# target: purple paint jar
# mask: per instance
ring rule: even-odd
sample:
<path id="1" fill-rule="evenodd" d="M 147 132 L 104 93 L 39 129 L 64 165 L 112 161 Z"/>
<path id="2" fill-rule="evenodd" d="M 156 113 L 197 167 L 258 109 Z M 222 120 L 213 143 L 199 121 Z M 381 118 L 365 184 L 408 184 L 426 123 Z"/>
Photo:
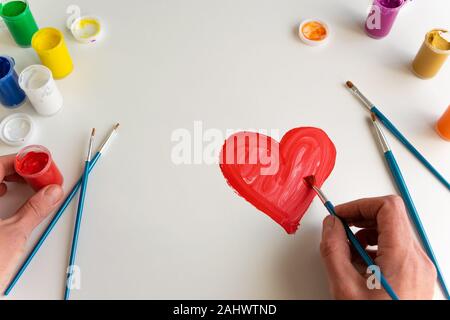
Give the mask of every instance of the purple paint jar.
<path id="1" fill-rule="evenodd" d="M 391 30 L 399 11 L 403 6 L 407 0 L 374 0 L 373 5 L 365 24 L 365 29 L 367 34 L 371 37 L 376 39 L 380 39 L 386 37 Z"/>

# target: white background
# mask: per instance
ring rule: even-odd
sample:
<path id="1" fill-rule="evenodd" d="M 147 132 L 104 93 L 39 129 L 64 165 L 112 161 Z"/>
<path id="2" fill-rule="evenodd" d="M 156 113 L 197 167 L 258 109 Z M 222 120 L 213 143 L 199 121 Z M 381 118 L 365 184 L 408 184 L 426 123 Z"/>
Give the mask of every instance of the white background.
<path id="1" fill-rule="evenodd" d="M 350 79 L 364 91 L 446 177 L 450 177 L 450 144 L 439 138 L 433 129 L 434 123 L 450 103 L 450 64 L 436 78 L 426 81 L 416 78 L 408 68 L 427 31 L 436 27 L 450 28 L 450 0 L 415 1 L 402 11 L 390 36 L 383 40 L 372 40 L 364 34 L 363 25 L 370 1 L 348 0 L 331 1 L 217 0 L 129 0 L 120 2 L 101 0 L 30 0 L 39 27 L 53 26 L 64 30 L 75 67 L 73 74 L 57 83 L 65 98 L 64 110 L 52 118 L 39 117 L 28 104 L 18 110 L 30 114 L 37 123 L 38 131 L 32 142 L 44 145 L 51 150 L 65 177 L 65 189 L 69 190 L 81 174 L 89 130 L 95 126 L 103 137 L 117 120 L 122 126 L 119 136 L 91 176 L 80 239 L 77 262 L 82 267 L 82 290 L 71 294 L 74 299 L 106 298 L 199 299 L 330 299 L 326 277 L 319 254 L 322 221 L 327 212 L 316 199 L 295 236 L 287 236 L 279 226 L 236 195 L 227 185 L 217 165 L 173 165 L 171 133 L 180 127 L 193 131 L 194 121 L 202 121 L 205 129 L 276 129 L 283 133 L 298 126 L 316 126 L 324 129 L 336 144 L 338 155 L 336 169 L 323 188 L 336 204 L 359 198 L 395 193 L 395 189 L 373 135 L 366 111 L 343 85 Z M 393 147 L 445 275 L 450 282 L 450 200 L 449 193 L 400 145 L 391 138 Z M 12 299 L 62 299 L 76 205 L 71 205 L 12 293 Z M 108 27 L 104 39 L 96 45 L 78 45 L 65 27 L 67 5 L 76 3 L 84 13 L 100 15 Z M 318 48 L 304 46 L 296 35 L 299 22 L 306 18 L 321 18 L 329 23 L 333 32 L 329 46 Z M 33 50 L 17 48 L 4 28 L 0 33 L 0 51 L 16 58 L 18 71 L 40 62 Z M 31 193 L 28 188 L 14 186 L 9 195 L 0 201 L 1 217 L 10 216 Z M 19 150 L 0 145 L 0 154 L 8 154 Z M 15 112 L 2 108 L 0 118 Z M 31 239 L 33 244 L 43 229 L 43 225 Z"/>

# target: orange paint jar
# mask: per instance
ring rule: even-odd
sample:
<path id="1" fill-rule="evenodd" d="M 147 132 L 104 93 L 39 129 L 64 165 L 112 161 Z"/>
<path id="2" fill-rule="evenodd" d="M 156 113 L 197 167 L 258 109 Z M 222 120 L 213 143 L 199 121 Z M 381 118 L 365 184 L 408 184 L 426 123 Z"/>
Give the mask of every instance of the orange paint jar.
<path id="1" fill-rule="evenodd" d="M 448 141 L 450 141 L 450 106 L 449 106 L 444 114 L 437 123 L 436 128 L 437 131 L 440 136 L 444 139 Z"/>
<path id="2" fill-rule="evenodd" d="M 328 39 L 330 31 L 328 25 L 324 22 L 319 20 L 313 19 L 309 19 L 302 22 L 299 28 L 299 37 L 305 44 L 309 45 L 314 46 L 326 43 Z"/>

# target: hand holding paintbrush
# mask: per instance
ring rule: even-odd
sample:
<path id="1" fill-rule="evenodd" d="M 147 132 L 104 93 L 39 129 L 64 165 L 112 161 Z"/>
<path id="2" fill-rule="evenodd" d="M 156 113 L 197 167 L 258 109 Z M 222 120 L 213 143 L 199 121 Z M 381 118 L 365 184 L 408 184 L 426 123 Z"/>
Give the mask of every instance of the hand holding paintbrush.
<path id="1" fill-rule="evenodd" d="M 354 248 L 358 253 L 364 262 L 368 266 L 375 266 L 375 263 L 358 240 L 355 235 L 345 221 L 338 217 L 335 210 L 334 206 L 328 199 L 320 188 L 316 186 L 316 180 L 315 176 L 309 176 L 304 179 L 305 183 L 316 192 L 320 199 L 323 203 L 331 215 L 339 219 L 342 223 L 349 241 Z M 390 285 L 387 281 L 383 274 L 380 274 L 380 279 L 381 284 L 389 295 L 393 300 L 398 300 L 398 297 Z"/>
<path id="2" fill-rule="evenodd" d="M 324 220 L 320 251 L 328 276 L 331 292 L 335 299 L 351 300 L 355 299 L 370 300 L 386 299 L 389 297 L 377 279 L 376 274 L 381 271 L 400 299 L 405 300 L 428 300 L 433 298 L 435 294 L 436 271 L 433 265 L 415 238 L 402 199 L 397 196 L 390 195 L 384 197 L 360 199 L 336 207 L 335 211 L 340 218 L 329 216 Z M 379 268 L 373 267 L 369 269 L 356 251 L 352 250 L 342 220 L 359 229 L 355 235 L 358 240 Z"/>

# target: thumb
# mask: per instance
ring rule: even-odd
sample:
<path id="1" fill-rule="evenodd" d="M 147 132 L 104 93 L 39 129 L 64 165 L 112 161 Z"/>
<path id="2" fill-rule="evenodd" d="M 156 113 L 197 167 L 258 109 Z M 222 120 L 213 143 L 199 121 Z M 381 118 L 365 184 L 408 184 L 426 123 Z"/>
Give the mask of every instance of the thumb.
<path id="1" fill-rule="evenodd" d="M 27 201 L 17 212 L 15 216 L 20 226 L 26 234 L 30 234 L 56 207 L 62 199 L 64 193 L 61 187 L 57 185 L 51 185 L 41 190 Z"/>
<path id="2" fill-rule="evenodd" d="M 343 224 L 339 219 L 333 216 L 329 216 L 324 220 L 323 227 L 323 232 L 321 246 L 320 246 L 322 258 L 324 261 L 327 271 L 332 292 L 336 298 L 347 299 L 357 298 L 358 294 L 363 278 L 356 270 L 351 261 L 351 252 Z"/>

